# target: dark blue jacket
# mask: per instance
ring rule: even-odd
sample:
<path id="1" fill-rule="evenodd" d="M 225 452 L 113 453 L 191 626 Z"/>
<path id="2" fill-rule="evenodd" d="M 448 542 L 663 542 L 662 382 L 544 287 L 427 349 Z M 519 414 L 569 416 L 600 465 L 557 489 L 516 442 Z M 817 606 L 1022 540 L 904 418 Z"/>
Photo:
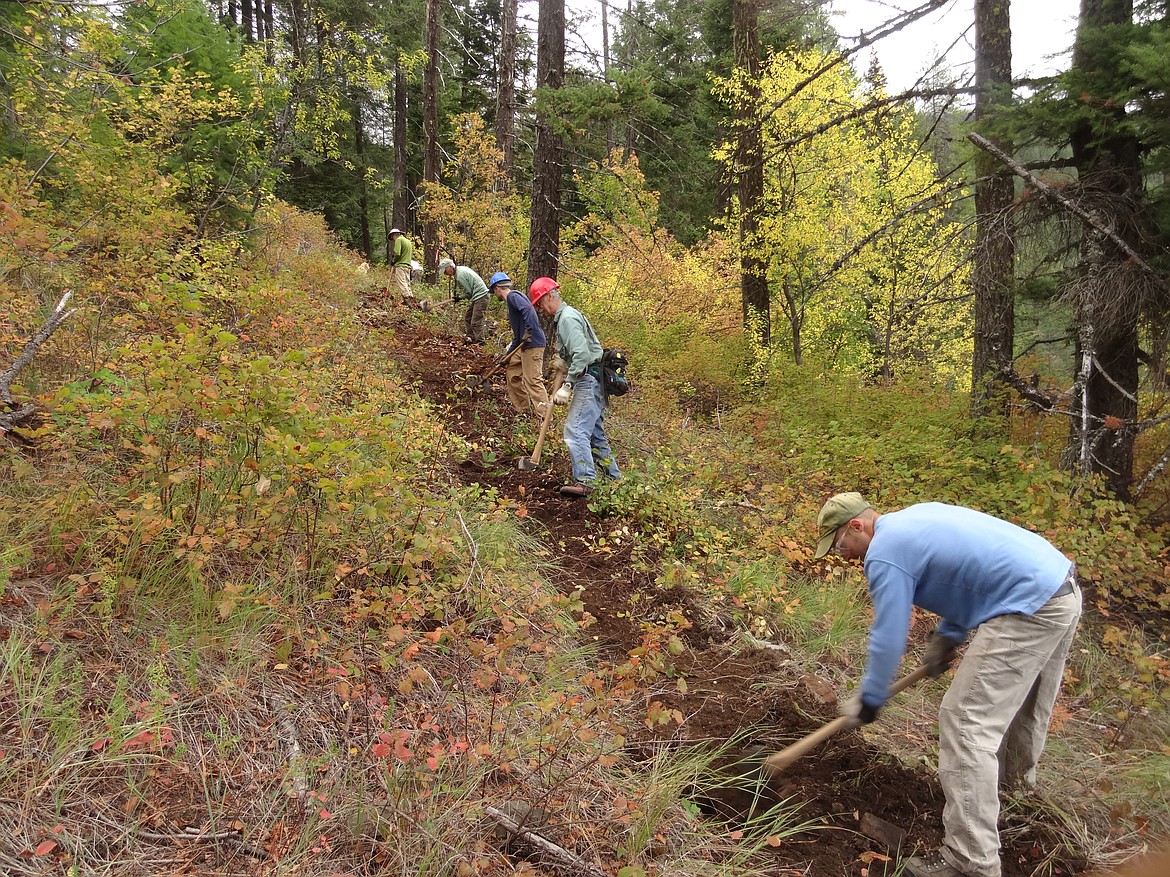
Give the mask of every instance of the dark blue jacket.
<path id="1" fill-rule="evenodd" d="M 546 338 L 540 325 L 537 313 L 525 295 L 517 291 L 511 291 L 506 298 L 509 322 L 513 332 L 513 340 L 507 351 L 509 353 L 519 345 L 525 350 L 537 347 L 546 347 Z"/>

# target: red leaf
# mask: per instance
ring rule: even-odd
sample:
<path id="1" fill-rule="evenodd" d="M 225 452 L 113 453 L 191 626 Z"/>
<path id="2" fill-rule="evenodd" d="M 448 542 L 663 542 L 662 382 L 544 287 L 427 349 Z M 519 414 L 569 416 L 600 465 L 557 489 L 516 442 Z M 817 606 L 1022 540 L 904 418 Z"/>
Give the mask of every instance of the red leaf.
<path id="1" fill-rule="evenodd" d="M 46 840 L 37 845 L 34 851 L 34 856 L 44 856 L 56 849 L 58 845 L 57 841 Z"/>

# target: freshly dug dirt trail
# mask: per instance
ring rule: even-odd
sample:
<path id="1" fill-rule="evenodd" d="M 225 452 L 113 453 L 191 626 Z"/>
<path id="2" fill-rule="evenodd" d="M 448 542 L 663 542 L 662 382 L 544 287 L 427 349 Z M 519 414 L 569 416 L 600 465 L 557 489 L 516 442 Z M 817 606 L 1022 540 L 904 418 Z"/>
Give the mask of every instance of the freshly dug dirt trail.
<path id="1" fill-rule="evenodd" d="M 535 533 L 553 553 L 560 571 L 558 585 L 568 591 L 582 585 L 584 605 L 598 621 L 586 630 L 604 652 L 621 657 L 641 643 L 640 623 L 676 609 L 694 624 L 685 637 L 688 650 L 676 660 L 676 671 L 686 679 L 685 695 L 672 684 L 654 691 L 653 697 L 686 719 L 657 737 L 644 729 L 630 729 L 633 753 L 663 745 L 721 744 L 732 737 L 743 743 L 726 765 L 727 773 L 754 776 L 762 756 L 799 739 L 836 716 L 836 705 L 823 683 L 800 677 L 779 651 L 744 649 L 728 641 L 731 632 L 708 620 L 696 596 L 679 587 L 661 588 L 657 554 L 620 535 L 622 522 L 598 517 L 583 500 L 561 497 L 556 489 L 569 478 L 560 430 L 561 417 L 554 418 L 540 470 L 519 472 L 512 457 L 487 464 L 478 459 L 453 461 L 452 469 L 463 480 L 487 485 L 525 505 Z M 770 850 L 775 875 L 876 877 L 896 873 L 896 852 L 876 837 L 892 826 L 905 832 L 904 850 L 934 849 L 940 841 L 943 797 L 932 771 L 908 766 L 853 732 L 845 732 L 793 765 L 760 793 L 759 785 L 730 782 L 695 791 L 694 800 L 706 814 L 741 824 L 753 807 L 787 801 L 799 807 L 800 818 L 813 826 Z M 442 409 L 451 429 L 480 444 L 524 427 L 536 435 L 530 424 L 523 424 L 507 402 L 501 375 L 474 397 L 463 390 L 465 376 L 485 371 L 499 352 L 465 345 L 460 337 L 423 326 L 401 309 L 378 320 L 394 329 L 403 373 L 417 392 Z M 1031 819 L 1027 823 L 1003 824 L 1005 877 L 1080 874 L 1084 866 Z M 613 437 L 620 464 L 625 462 L 620 433 Z"/>

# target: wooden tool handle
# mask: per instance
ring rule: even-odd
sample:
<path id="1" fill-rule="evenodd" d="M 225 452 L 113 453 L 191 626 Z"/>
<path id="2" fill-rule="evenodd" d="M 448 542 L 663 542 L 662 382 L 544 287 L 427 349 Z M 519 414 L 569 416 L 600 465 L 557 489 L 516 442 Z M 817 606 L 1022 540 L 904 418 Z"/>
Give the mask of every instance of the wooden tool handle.
<path id="1" fill-rule="evenodd" d="M 840 716 L 794 744 L 769 756 L 764 763 L 766 771 L 773 775 L 783 770 L 795 761 L 829 738 L 851 726 L 855 720 L 851 716 Z M 929 666 L 923 665 L 896 681 L 890 688 L 890 698 L 929 675 Z"/>
<path id="2" fill-rule="evenodd" d="M 553 398 L 561 387 L 566 376 L 565 372 L 558 370 L 555 376 L 553 387 L 546 403 L 546 409 L 536 445 L 530 459 L 530 463 L 534 466 L 539 465 L 543 446 L 552 417 L 552 413 L 554 405 Z"/>

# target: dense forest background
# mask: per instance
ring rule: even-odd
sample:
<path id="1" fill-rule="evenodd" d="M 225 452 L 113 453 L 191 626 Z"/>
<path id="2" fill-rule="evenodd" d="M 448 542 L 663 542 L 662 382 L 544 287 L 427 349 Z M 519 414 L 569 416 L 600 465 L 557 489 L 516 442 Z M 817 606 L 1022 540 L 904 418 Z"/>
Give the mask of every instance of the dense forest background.
<path id="1" fill-rule="evenodd" d="M 499 3 L 152 3 L 8 7 L 8 156 L 45 163 L 49 175 L 80 139 L 53 117 L 82 91 L 92 95 L 83 123 L 154 142 L 206 238 L 238 232 L 271 197 L 316 213 L 369 263 L 385 260 L 388 227 L 398 225 L 417 237 L 428 277 L 444 254 L 488 274 L 499 268 L 529 279 L 542 274 L 608 288 L 611 300 L 639 301 L 646 283 L 705 287 L 715 322 L 747 330 L 724 343 L 742 381 L 750 382 L 780 361 L 815 364 L 887 383 L 914 372 L 973 391 L 972 412 L 983 428 L 1004 431 L 1009 406 L 1024 403 L 1061 419 L 1069 431 L 1064 463 L 1166 519 L 1166 497 L 1154 488 L 1170 457 L 1164 429 L 1168 300 L 1165 278 L 1165 16 L 1161 4 L 1091 3 L 1083 10 L 1066 74 L 1013 84 L 1008 3 L 974 4 L 974 76 L 950 80 L 944 65 L 903 94 L 889 94 L 879 64 L 856 72 L 850 55 L 943 5 L 935 0 L 893 17 L 881 30 L 847 45 L 834 33 L 828 7 L 810 3 L 709 2 L 601 4 L 567 19 L 564 5 Z M 30 74 L 40 35 L 61 45 L 55 83 Z M 584 30 L 602 43 L 566 60 L 565 33 Z M 686 277 L 688 262 L 704 265 L 701 277 Z M 611 273 L 602 283 L 584 259 Z"/>
<path id="2" fill-rule="evenodd" d="M 693 793 L 724 754 L 694 741 L 787 743 L 832 705 L 810 678 L 844 692 L 864 661 L 865 587 L 860 570 L 812 558 L 812 523 L 825 496 L 857 488 L 883 508 L 930 499 L 968 504 L 1038 530 L 1076 560 L 1090 605 L 1049 744 L 1051 795 L 1010 805 L 1005 874 L 1064 874 L 1115 863 L 1167 834 L 1170 565 L 1170 210 L 1165 179 L 1170 150 L 1170 12 L 1165 2 L 1084 0 L 1065 73 L 1013 81 L 1008 2 L 974 0 L 970 79 L 938 69 L 903 93 L 892 93 L 879 64 L 856 69 L 858 51 L 944 4 L 929 0 L 856 41 L 841 38 L 824 3 L 692 0 L 598 4 L 584 12 L 546 1 L 151 0 L 119 3 L 0 3 L 0 869 L 8 873 L 533 873 L 534 866 L 481 820 L 540 813 L 571 862 L 613 874 L 870 874 L 891 850 L 829 840 L 828 824 L 860 838 L 860 810 L 910 787 L 919 793 L 883 818 L 911 826 L 913 844 L 934 842 L 931 719 L 941 686 L 925 687 L 820 778 L 823 812 L 778 806 L 735 827 L 707 820 Z M 469 400 L 455 391 L 493 355 L 450 342 L 462 315 L 433 270 L 441 256 L 524 284 L 550 274 L 609 343 L 630 351 L 635 390 L 608 415 L 625 478 L 577 506 L 556 497 L 554 475 L 519 476 L 506 465 L 536 440 L 490 393 Z M 388 300 L 387 230 L 397 225 L 415 241 L 425 313 Z M 566 52 L 566 36 L 585 33 L 588 52 Z"/>

